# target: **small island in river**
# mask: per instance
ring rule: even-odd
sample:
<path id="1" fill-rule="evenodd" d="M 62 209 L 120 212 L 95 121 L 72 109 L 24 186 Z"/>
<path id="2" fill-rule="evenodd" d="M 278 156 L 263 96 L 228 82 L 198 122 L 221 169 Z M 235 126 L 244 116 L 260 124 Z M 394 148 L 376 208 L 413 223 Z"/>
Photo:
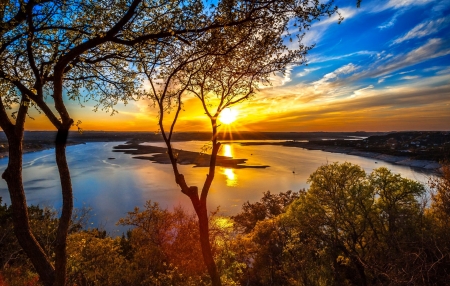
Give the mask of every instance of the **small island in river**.
<path id="1" fill-rule="evenodd" d="M 128 144 L 124 144 L 113 147 L 113 152 L 122 152 L 126 154 L 137 155 L 132 158 L 147 160 L 157 163 L 166 164 L 171 164 L 170 160 L 167 154 L 167 148 L 148 145 L 142 145 L 137 142 L 129 142 Z M 181 165 L 194 165 L 194 167 L 209 167 L 211 156 L 204 153 L 188 151 L 184 150 L 174 149 L 174 152 L 177 157 L 177 163 Z M 229 168 L 266 168 L 270 166 L 266 165 L 245 165 L 247 159 L 239 159 L 218 155 L 217 157 L 216 166 L 219 166 Z"/>

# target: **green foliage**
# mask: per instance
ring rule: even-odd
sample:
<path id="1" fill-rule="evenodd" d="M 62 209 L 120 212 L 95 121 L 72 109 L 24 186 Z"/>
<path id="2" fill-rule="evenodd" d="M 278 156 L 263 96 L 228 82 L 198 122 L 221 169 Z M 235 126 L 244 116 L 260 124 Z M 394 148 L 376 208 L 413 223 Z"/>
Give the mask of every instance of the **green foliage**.
<path id="1" fill-rule="evenodd" d="M 434 192 L 432 196 L 433 209 L 435 214 L 442 222 L 446 223 L 450 222 L 450 164 L 446 163 L 448 164 L 443 164 L 442 168 L 442 172 L 441 176 L 435 177 L 430 180 L 430 185 Z"/>
<path id="2" fill-rule="evenodd" d="M 126 271 L 131 269 L 126 266 L 126 259 L 120 255 L 120 238 L 113 239 L 110 237 L 105 237 L 103 233 L 96 230 L 84 231 L 72 234 L 68 238 L 67 245 L 68 259 L 68 277 L 70 284 L 81 285 L 124 285 L 128 284 L 126 278 L 130 275 Z"/>
<path id="3" fill-rule="evenodd" d="M 12 217 L 12 206 L 1 205 L 1 197 L 0 199 L 0 257 L 1 269 L 18 266 L 25 266 L 30 267 L 29 261 L 25 254 L 18 243 L 14 233 Z M 47 207 L 41 208 L 38 206 L 29 206 L 28 211 L 31 227 L 35 235 L 35 237 L 41 246 L 51 258 L 53 254 L 52 249 L 56 238 L 57 220 L 55 211 Z"/>
<path id="4" fill-rule="evenodd" d="M 5 204 L 1 205 L 1 196 L 0 199 L 0 278 L 3 274 L 6 285 L 38 285 L 39 278 L 35 272 L 31 263 L 19 244 L 14 233 L 12 215 L 12 207 Z M 42 208 L 38 206 L 28 206 L 28 212 L 31 228 L 38 242 L 48 256 L 54 259 L 54 251 L 58 221 L 56 211 L 47 207 Z M 89 208 L 75 209 L 70 228 L 70 233 L 74 233 L 80 231 L 86 224 L 90 209 Z"/>
<path id="5" fill-rule="evenodd" d="M 237 259 L 247 264 L 246 272 L 240 282 L 255 285 L 384 285 L 391 284 L 400 285 L 409 283 L 431 285 L 439 285 L 449 278 L 448 265 L 448 241 L 444 240 L 445 234 L 444 228 L 436 226 L 434 217 L 427 213 L 433 213 L 433 207 L 427 211 L 423 196 L 426 190 L 421 184 L 392 173 L 385 168 L 379 168 L 368 175 L 358 165 L 332 163 L 320 167 L 309 177 L 310 189 L 299 193 L 298 198 L 287 208 L 287 212 L 270 218 L 263 213 L 271 209 L 261 204 L 244 204 L 246 211 L 236 216 L 243 222 L 252 222 L 244 235 L 237 237 L 241 252 Z"/>
<path id="6" fill-rule="evenodd" d="M 129 263 L 136 265 L 134 275 L 138 281 L 148 281 L 155 279 L 167 281 L 168 285 L 182 285 L 190 280 L 195 281 L 200 285 L 205 278 L 206 270 L 201 258 L 202 254 L 199 243 L 199 233 L 196 219 L 194 215 L 186 213 L 183 209 L 177 208 L 172 212 L 160 208 L 158 204 L 147 200 L 145 207 L 142 211 L 138 208 L 133 211 L 128 213 L 127 217 L 119 220 L 118 224 L 133 226 L 134 228 L 128 232 L 127 238 L 122 238 L 122 247 L 121 251 L 127 255 Z"/>
<path id="7" fill-rule="evenodd" d="M 256 226 L 257 222 L 267 219 L 273 218 L 285 212 L 286 207 L 299 197 L 299 193 L 291 191 L 283 192 L 276 194 L 272 194 L 268 191 L 263 193 L 263 197 L 260 202 L 251 203 L 247 201 L 242 207 L 242 211 L 238 214 L 232 217 L 238 228 L 245 233 L 250 232 Z"/>
<path id="8" fill-rule="evenodd" d="M 442 196 L 446 194 L 447 176 L 436 178 L 431 185 L 434 189 L 431 205 L 422 200 L 426 189 L 419 183 L 394 174 L 385 168 L 380 168 L 367 175 L 361 167 L 348 163 L 332 163 L 320 167 L 309 177 L 310 189 L 297 192 L 289 192 L 277 194 L 266 192 L 260 202 L 244 204 L 242 212 L 232 218 L 212 214 L 209 221 L 211 242 L 222 285 L 446 285 L 450 277 L 450 251 L 448 217 L 443 206 Z M 68 238 L 68 285 L 210 285 L 210 280 L 203 262 L 196 216 L 176 207 L 173 211 L 160 208 L 158 204 L 148 201 L 142 209 L 136 208 L 118 223 L 133 227 L 120 237 L 112 238 L 103 231 L 94 230 L 86 231 L 75 228 Z M 38 285 L 37 276 L 15 241 L 11 231 L 10 208 L 0 204 L 1 247 L 2 264 L 6 257 L 16 257 L 5 264 L 0 275 L 0 282 L 10 285 Z M 43 235 L 38 238 L 43 245 L 50 244 L 46 249 L 51 254 L 53 229 L 56 225 L 54 214 L 48 210 L 30 207 L 34 230 Z"/>

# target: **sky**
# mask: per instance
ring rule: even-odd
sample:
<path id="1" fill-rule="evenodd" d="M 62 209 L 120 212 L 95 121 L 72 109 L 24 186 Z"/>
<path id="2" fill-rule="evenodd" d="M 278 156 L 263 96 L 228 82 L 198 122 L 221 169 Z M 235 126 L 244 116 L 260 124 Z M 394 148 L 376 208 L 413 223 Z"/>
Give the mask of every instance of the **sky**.
<path id="1" fill-rule="evenodd" d="M 237 114 L 237 120 L 225 128 L 240 131 L 282 131 L 295 132 L 318 131 L 391 131 L 414 130 L 450 130 L 450 4 L 448 0 L 363 0 L 361 8 L 356 8 L 356 0 L 335 1 L 344 20 L 338 25 L 337 15 L 317 22 L 304 34 L 303 43 L 316 46 L 307 55 L 308 65 L 290 65 L 286 73 L 273 76 L 271 86 L 264 87 L 251 99 L 233 108 Z M 94 101 L 81 108 L 74 103 L 70 104 L 69 111 L 73 118 L 82 122 L 81 127 L 86 130 L 137 131 L 157 131 L 157 112 L 145 100 L 117 106 L 118 113 L 113 116 L 100 111 L 93 112 Z M 211 128 L 198 100 L 192 98 L 184 102 L 184 109 L 175 131 L 207 131 Z M 43 115 L 37 115 L 34 120 L 27 120 L 26 130 L 53 130 Z"/>

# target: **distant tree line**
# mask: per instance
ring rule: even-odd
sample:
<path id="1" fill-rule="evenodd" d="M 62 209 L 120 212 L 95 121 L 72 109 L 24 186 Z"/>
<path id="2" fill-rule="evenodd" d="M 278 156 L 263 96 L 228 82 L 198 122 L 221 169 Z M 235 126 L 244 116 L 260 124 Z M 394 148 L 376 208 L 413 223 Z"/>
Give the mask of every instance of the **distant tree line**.
<path id="1" fill-rule="evenodd" d="M 445 165 L 442 176 L 432 178 L 427 186 L 393 173 L 385 168 L 379 168 L 368 174 L 357 165 L 333 163 L 321 166 L 309 177 L 310 189 L 296 192 L 289 191 L 277 194 L 266 192 L 259 202 L 245 203 L 240 213 L 231 217 L 221 216 L 216 212 L 209 217 L 210 235 L 213 256 L 223 285 L 446 285 L 450 278 L 450 168 Z M 136 208 L 117 223 L 131 228 L 123 237 L 110 237 L 104 231 L 82 229 L 87 212 L 79 212 L 71 224 L 68 239 L 67 285 L 211 285 L 211 279 L 205 265 L 201 260 L 202 253 L 197 225 L 197 216 L 179 208 L 169 211 L 150 201 L 141 209 Z M 0 285 L 39 285 L 37 273 L 33 271 L 29 260 L 19 246 L 12 232 L 11 207 L 0 206 L 0 260 L 1 264 Z M 50 257 L 54 257 L 55 237 L 58 219 L 53 211 L 36 207 L 29 207 L 31 225 L 41 246 Z"/>

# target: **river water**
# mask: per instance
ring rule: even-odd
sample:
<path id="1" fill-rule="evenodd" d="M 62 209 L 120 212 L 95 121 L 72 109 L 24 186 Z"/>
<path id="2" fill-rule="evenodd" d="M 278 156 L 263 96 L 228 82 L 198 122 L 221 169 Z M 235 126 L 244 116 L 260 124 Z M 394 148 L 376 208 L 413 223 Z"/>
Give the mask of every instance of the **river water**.
<path id="1" fill-rule="evenodd" d="M 174 181 L 171 165 L 154 163 L 146 160 L 133 159 L 131 155 L 112 151 L 114 147 L 122 142 L 97 142 L 67 147 L 67 155 L 72 178 L 75 207 L 91 207 L 91 226 L 104 228 L 111 233 L 123 231 L 125 229 L 114 225 L 123 216 L 137 206 L 141 208 L 148 199 L 159 203 L 162 208 L 172 208 L 179 205 L 188 210 L 192 209 L 189 199 L 181 193 Z M 424 183 L 428 182 L 428 176 L 409 167 L 396 165 L 367 158 L 335 153 L 272 145 L 263 145 L 243 146 L 238 142 L 223 144 L 220 151 L 222 155 L 248 159 L 247 164 L 254 165 L 270 165 L 265 169 L 255 168 L 233 169 L 217 167 L 216 174 L 208 199 L 208 208 L 213 211 L 220 206 L 220 212 L 229 215 L 237 213 L 245 201 L 259 201 L 265 191 L 276 193 L 289 190 L 297 190 L 308 187 L 307 178 L 320 166 L 329 162 L 349 162 L 360 165 L 367 173 L 382 165 L 403 176 Z M 54 149 L 24 154 L 23 169 L 24 183 L 28 204 L 53 207 L 58 210 L 61 206 L 61 197 L 58 174 L 54 156 Z M 189 185 L 202 186 L 207 174 L 208 168 L 195 168 L 191 165 L 179 166 Z M 174 148 L 200 152 L 205 145 L 205 141 L 174 142 Z M 9 195 L 5 181 L 0 179 L 0 193 L 3 203 L 10 204 Z M 7 165 L 7 157 L 0 160 L 0 171 L 3 172 Z M 163 146 L 162 143 L 146 143 L 152 145 Z"/>

